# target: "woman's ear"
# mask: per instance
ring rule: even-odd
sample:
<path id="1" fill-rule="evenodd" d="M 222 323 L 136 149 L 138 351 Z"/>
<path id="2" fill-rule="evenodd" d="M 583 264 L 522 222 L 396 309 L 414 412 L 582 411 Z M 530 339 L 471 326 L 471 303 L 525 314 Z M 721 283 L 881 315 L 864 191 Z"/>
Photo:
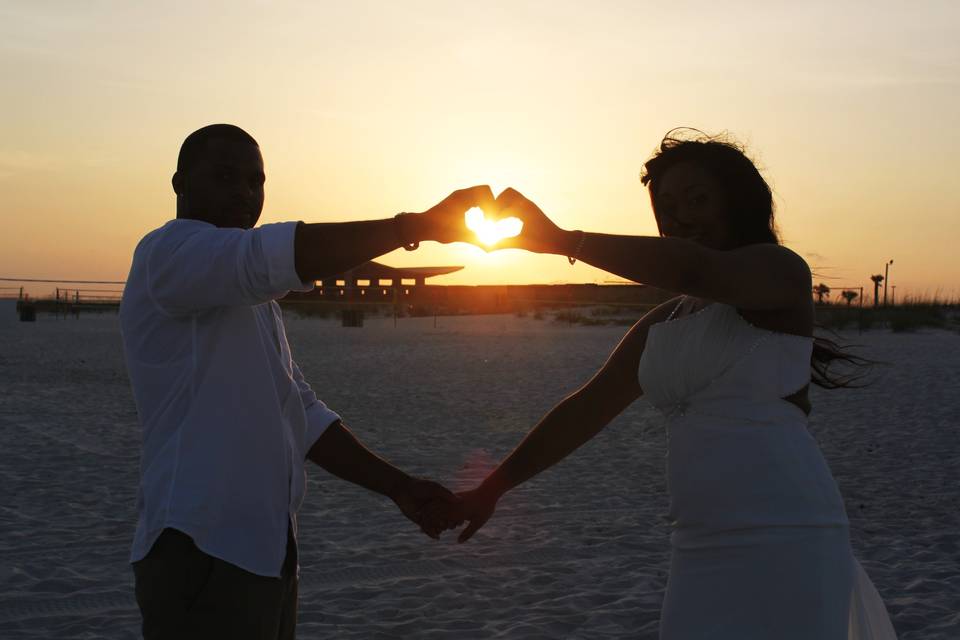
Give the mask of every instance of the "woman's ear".
<path id="1" fill-rule="evenodd" d="M 651 207 L 660 237 L 665 237 L 662 226 L 660 217 L 657 212 L 656 201 L 654 195 L 654 186 L 651 180 L 648 192 Z"/>

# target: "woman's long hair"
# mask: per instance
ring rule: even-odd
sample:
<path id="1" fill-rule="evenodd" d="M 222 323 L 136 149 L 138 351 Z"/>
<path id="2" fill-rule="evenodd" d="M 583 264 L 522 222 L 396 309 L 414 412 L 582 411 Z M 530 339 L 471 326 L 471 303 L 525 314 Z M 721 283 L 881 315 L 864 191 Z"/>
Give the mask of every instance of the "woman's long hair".
<path id="1" fill-rule="evenodd" d="M 640 180 L 648 189 L 655 215 L 657 215 L 657 195 L 659 182 L 669 169 L 680 163 L 693 164 L 707 171 L 720 182 L 727 198 L 730 230 L 729 249 L 760 243 L 781 244 L 774 216 L 775 206 L 771 189 L 742 147 L 727 136 L 710 136 L 696 129 L 680 128 L 668 132 L 651 158 L 644 165 Z M 821 336 L 815 336 L 811 361 L 811 379 L 814 384 L 828 389 L 858 386 L 874 362 L 853 354 L 835 341 Z M 838 373 L 830 371 L 830 366 L 835 363 L 840 364 L 845 371 Z"/>

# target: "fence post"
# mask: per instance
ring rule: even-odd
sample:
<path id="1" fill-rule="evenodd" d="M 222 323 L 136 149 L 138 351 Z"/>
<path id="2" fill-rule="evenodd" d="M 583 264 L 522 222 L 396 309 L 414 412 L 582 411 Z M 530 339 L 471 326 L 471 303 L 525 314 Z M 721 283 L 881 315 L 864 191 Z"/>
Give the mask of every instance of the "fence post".
<path id="1" fill-rule="evenodd" d="M 858 335 L 862 335 L 863 329 L 863 288 L 861 285 L 860 289 L 859 302 L 859 312 L 858 331 Z"/>

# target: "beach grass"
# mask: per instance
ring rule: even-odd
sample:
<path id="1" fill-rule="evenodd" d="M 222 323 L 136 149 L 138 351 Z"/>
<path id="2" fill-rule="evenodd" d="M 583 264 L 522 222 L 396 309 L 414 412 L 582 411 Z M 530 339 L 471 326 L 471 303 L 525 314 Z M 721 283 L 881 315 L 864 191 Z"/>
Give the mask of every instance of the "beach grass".
<path id="1" fill-rule="evenodd" d="M 935 296 L 919 296 L 907 298 L 895 305 L 883 306 L 867 306 L 861 307 L 843 304 L 818 304 L 816 308 L 816 320 L 819 327 L 835 330 L 855 329 L 861 331 L 883 329 L 898 333 L 909 332 L 925 328 L 934 328 L 960 331 L 960 300 L 945 300 Z"/>

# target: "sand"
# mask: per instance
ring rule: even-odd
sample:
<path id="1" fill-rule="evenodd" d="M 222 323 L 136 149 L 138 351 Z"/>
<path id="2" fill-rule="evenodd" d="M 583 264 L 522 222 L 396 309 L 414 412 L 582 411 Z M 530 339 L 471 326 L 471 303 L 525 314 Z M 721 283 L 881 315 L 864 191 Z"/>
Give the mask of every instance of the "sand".
<path id="1" fill-rule="evenodd" d="M 437 543 L 424 537 L 385 500 L 311 467 L 308 493 L 301 515 L 302 571 L 299 638 L 655 638 L 669 557 L 664 474 L 665 439 L 662 418 L 641 400 L 568 460 L 505 497 L 494 519 L 466 546 L 449 535 Z M 136 638 L 140 631 L 127 556 L 134 526 L 140 431 L 123 363 L 116 315 L 19 323 L 9 302 L 0 305 L 0 638 Z M 345 329 L 332 320 L 288 318 L 288 333 L 296 358 L 318 393 L 368 445 L 407 470 L 466 489 L 513 446 L 542 413 L 584 381 L 598 368 L 625 331 L 622 327 L 573 327 L 530 318 L 488 316 L 415 319 L 368 319 L 363 329 Z M 960 637 L 960 335 L 932 329 L 903 335 L 877 330 L 843 336 L 866 345 L 868 354 L 888 361 L 867 390 L 815 392 L 812 425 L 846 500 L 856 553 L 884 598 L 902 640 Z"/>

